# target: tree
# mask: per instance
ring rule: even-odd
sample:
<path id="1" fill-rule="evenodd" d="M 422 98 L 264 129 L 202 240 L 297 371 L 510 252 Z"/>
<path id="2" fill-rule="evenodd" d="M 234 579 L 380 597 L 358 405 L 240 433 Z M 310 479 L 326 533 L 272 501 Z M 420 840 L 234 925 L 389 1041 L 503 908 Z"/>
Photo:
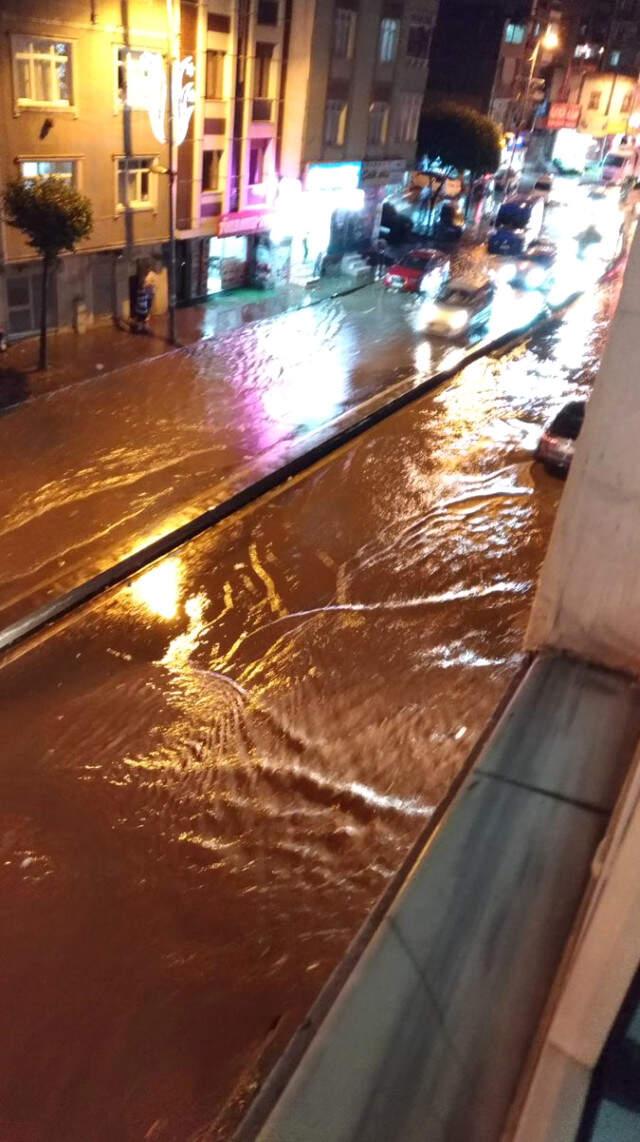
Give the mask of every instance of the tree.
<path id="1" fill-rule="evenodd" d="M 88 198 L 60 178 L 52 177 L 37 179 L 16 179 L 9 182 L 3 194 L 4 219 L 10 225 L 22 231 L 29 245 L 38 252 L 42 259 L 42 271 L 40 329 L 39 368 L 46 369 L 48 362 L 47 339 L 47 309 L 50 272 L 62 251 L 73 252 L 80 241 L 91 233 L 93 224 L 91 203 Z"/>
<path id="2" fill-rule="evenodd" d="M 426 109 L 421 118 L 418 141 L 418 152 L 430 173 L 431 189 L 430 214 L 447 180 L 457 175 L 461 178 L 468 173 L 471 186 L 480 175 L 496 171 L 500 161 L 500 131 L 489 117 L 467 107 L 453 103 L 440 103 Z"/>

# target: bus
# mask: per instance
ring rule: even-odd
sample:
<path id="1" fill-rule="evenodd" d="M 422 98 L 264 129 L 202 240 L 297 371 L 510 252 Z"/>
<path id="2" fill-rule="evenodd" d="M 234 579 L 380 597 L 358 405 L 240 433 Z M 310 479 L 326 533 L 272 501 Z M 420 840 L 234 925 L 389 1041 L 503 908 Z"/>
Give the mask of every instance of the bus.
<path id="1" fill-rule="evenodd" d="M 516 255 L 522 254 L 526 250 L 530 243 L 539 237 L 543 223 L 545 204 L 544 196 L 536 194 L 518 194 L 504 201 L 498 210 L 495 221 L 494 228 L 489 235 L 487 244 L 489 253 Z"/>

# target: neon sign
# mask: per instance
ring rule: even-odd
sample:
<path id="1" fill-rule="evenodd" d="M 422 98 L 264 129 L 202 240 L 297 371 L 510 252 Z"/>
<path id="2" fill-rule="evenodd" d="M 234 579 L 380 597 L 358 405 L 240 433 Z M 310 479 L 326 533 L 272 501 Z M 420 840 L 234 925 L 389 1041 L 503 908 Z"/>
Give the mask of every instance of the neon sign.
<path id="1" fill-rule="evenodd" d="M 167 77 L 161 56 L 156 53 L 145 52 L 140 61 L 145 78 L 146 96 L 145 102 L 153 135 L 161 143 L 167 143 L 165 126 L 167 109 Z M 174 120 L 174 145 L 179 146 L 185 139 L 196 102 L 195 75 L 195 64 L 192 56 L 187 56 L 182 60 L 173 64 L 171 69 L 172 85 L 172 97 Z"/>

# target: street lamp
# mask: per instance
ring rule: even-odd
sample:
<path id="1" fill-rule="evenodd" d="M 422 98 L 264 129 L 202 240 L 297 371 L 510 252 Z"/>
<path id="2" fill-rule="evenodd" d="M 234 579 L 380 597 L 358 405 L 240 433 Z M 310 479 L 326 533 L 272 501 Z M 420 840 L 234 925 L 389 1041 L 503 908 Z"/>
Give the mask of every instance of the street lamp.
<path id="1" fill-rule="evenodd" d="M 536 69 L 541 48 L 545 51 L 554 52 L 560 45 L 560 40 L 557 32 L 553 25 L 548 25 L 544 32 L 538 36 L 531 56 L 529 73 L 521 107 L 521 113 L 518 119 L 508 166 L 511 171 L 517 137 L 521 130 L 526 116 L 531 94 L 531 89 L 534 81 Z"/>

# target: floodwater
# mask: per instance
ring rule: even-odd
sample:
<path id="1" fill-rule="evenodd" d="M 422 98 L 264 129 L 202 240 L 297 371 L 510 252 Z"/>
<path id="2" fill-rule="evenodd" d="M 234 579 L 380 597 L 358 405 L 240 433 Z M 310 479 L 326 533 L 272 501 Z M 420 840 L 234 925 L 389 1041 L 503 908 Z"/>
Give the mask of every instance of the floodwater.
<path id="1" fill-rule="evenodd" d="M 391 387 L 413 384 L 416 350 L 421 352 L 420 379 L 462 359 L 464 345 L 424 339 L 424 302 L 373 285 L 343 298 L 281 315 L 161 358 L 149 360 L 8 410 L 0 419 L 0 625 L 4 625 L 75 586 L 176 527 L 309 446 L 310 439 L 331 434 L 334 424 Z M 544 304 L 539 294 L 518 295 L 505 285 L 495 311 L 491 335 L 527 322 Z M 476 256 L 464 250 L 458 260 Z"/>
<path id="2" fill-rule="evenodd" d="M 227 1139 L 260 1074 L 283 1046 L 447 789 L 520 662 L 521 638 L 562 486 L 531 462 L 540 427 L 564 400 L 589 390 L 618 291 L 611 282 L 573 307 L 559 327 L 502 359 L 476 362 L 443 388 L 381 425 L 287 488 L 172 555 L 3 665 L 0 715 L 2 811 L 2 1042 L 0 1046 L 0 1136 L 4 1142 L 176 1142 Z"/>

